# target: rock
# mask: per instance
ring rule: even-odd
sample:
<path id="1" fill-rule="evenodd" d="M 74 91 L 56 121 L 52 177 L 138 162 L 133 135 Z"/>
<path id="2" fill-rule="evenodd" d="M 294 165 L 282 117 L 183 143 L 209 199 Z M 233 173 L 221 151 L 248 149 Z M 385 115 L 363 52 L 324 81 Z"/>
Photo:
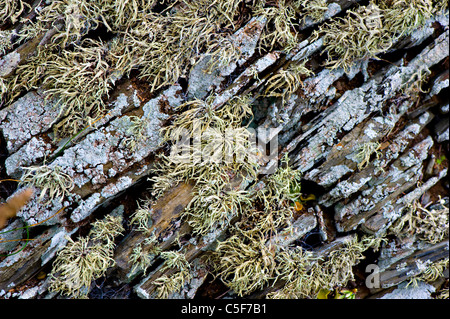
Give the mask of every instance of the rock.
<path id="1" fill-rule="evenodd" d="M 221 279 L 219 273 L 216 283 L 208 281 L 208 257 L 217 244 L 232 234 L 241 217 L 236 213 L 230 222 L 221 224 L 204 235 L 197 235 L 184 217 L 183 212 L 194 196 L 194 186 L 189 182 L 180 183 L 149 203 L 152 214 L 147 233 L 129 224 L 138 199 L 148 197 L 151 187 L 151 170 L 159 160 L 156 154 L 169 151 L 170 143 L 163 143 L 159 130 L 181 113 L 180 105 L 195 98 L 206 99 L 216 111 L 234 97 L 250 96 L 254 117 L 250 124 L 261 140 L 277 155 L 270 157 L 261 147 L 260 172 L 255 180 L 233 179 L 230 188 L 250 191 L 265 187 L 264 175 L 272 174 L 287 154 L 291 168 L 302 173 L 301 196 L 289 201 L 289 205 L 301 205 L 302 209 L 295 211 L 291 227 L 272 230 L 264 242 L 271 252 L 289 251 L 295 253 L 309 233 L 319 237 L 317 247 L 308 247 L 313 257 L 324 259 L 362 235 L 389 236 L 379 255 L 370 253 L 365 257 L 380 268 L 381 288 L 367 291 L 369 297 L 389 299 L 404 298 L 430 299 L 434 288 L 426 283 L 405 287 L 408 280 L 421 273 L 427 264 L 448 259 L 448 238 L 436 244 L 424 243 L 415 234 L 403 237 L 390 233 L 391 226 L 405 214 L 405 207 L 418 200 L 424 205 L 445 194 L 448 159 L 448 36 L 448 10 L 443 14 L 435 14 L 420 27 L 395 42 L 386 54 L 356 62 L 348 69 L 323 67 L 327 54 L 323 39 L 313 32 L 333 17 L 347 15 L 346 11 L 367 3 L 355 0 L 340 0 L 329 3 L 321 21 L 304 18 L 297 27 L 298 41 L 289 52 L 278 46 L 273 50 L 259 47 L 261 36 L 276 23 L 260 16 L 251 17 L 250 1 L 240 1 L 239 9 L 245 9 L 234 29 L 221 30 L 220 38 L 231 41 L 240 51 L 239 56 L 208 74 L 204 72 L 217 57 L 207 51 L 205 44 L 198 44 L 200 60 L 177 66 L 182 78 L 155 91 L 148 91 L 151 84 L 138 67 L 141 61 L 126 61 L 137 66 L 129 72 L 115 69 L 106 71 L 113 84 L 105 99 L 107 112 L 77 135 L 58 140 L 52 131 L 61 121 L 58 103 L 45 99 L 43 87 L 25 92 L 0 111 L 0 180 L 11 178 L 20 179 L 25 167 L 45 165 L 51 168 L 60 168 L 73 179 L 74 187 L 61 198 L 38 197 L 46 190 L 37 187 L 31 200 L 0 234 L 0 297 L 30 299 L 62 297 L 48 290 L 50 280 L 36 275 L 43 269 L 48 270 L 57 253 L 72 239 L 87 233 L 96 219 L 115 207 L 113 214 L 124 216 L 125 236 L 117 238 L 114 254 L 115 263 L 101 280 L 106 287 L 125 288 L 135 297 L 150 299 L 157 297 L 158 280 L 177 273 L 177 269 L 163 267 L 160 252 L 181 252 L 190 266 L 181 288 L 168 294 L 168 298 L 192 299 L 210 289 L 223 298 L 227 288 L 213 286 Z M 0 60 L 0 86 L 37 50 L 54 40 L 54 35 L 65 31 L 67 21 L 60 17 L 49 30 L 21 44 L 14 44 Z M 264 95 L 269 78 L 292 65 L 303 63 L 313 75 L 303 75 L 297 90 L 283 99 Z M 277 270 L 273 268 L 266 285 L 244 297 L 263 298 L 274 292 L 281 291 L 286 283 L 275 275 Z M 89 24 L 83 32 L 85 37 L 97 36 L 106 42 L 118 30 Z M 130 48 L 116 48 L 108 45 L 105 54 L 115 49 L 112 65 L 121 65 Z M 137 247 L 149 258 L 145 269 L 136 266 L 131 260 Z M 357 289 L 362 285 L 359 266 L 354 266 Z M 163 13 L 168 16 L 185 8 L 176 5 Z M 154 31 L 150 28 L 141 41 L 153 41 Z M 271 266 L 276 262 L 266 255 L 260 257 Z M 15 26 L 18 30 L 27 23 L 25 18 Z M 302 201 L 309 194 L 314 194 L 316 199 Z M 28 229 L 33 240 L 24 241 Z M 133 27 L 132 21 L 121 32 Z M 208 25 L 212 30 L 221 26 Z M 232 290 L 226 298 L 235 296 Z M 18 191 L 27 186 L 19 184 Z M 275 6 L 268 2 L 266 8 Z"/>
<path id="2" fill-rule="evenodd" d="M 219 91 L 220 84 L 224 81 L 225 77 L 231 74 L 237 67 L 242 65 L 254 54 L 261 32 L 265 25 L 266 21 L 265 17 L 254 17 L 243 27 L 231 36 L 231 41 L 235 47 L 239 50 L 240 54 L 238 61 L 230 63 L 230 65 L 221 67 L 213 71 L 209 74 L 205 71 L 211 62 L 211 59 L 217 59 L 217 57 L 212 57 L 209 55 L 204 55 L 201 59 L 192 69 L 189 76 L 188 97 L 202 99 L 213 89 Z"/>
<path id="3" fill-rule="evenodd" d="M 399 285 L 398 288 L 394 289 L 392 292 L 388 293 L 378 299 L 434 299 L 430 296 L 437 289 L 431 285 L 423 282 L 419 282 L 417 287 L 411 286 L 406 288 L 406 283 Z"/>

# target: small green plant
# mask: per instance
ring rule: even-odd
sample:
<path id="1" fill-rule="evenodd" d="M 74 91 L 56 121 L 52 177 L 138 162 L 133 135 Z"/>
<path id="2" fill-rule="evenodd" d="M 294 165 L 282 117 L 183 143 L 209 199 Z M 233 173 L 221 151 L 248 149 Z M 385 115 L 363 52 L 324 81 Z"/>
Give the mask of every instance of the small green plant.
<path id="1" fill-rule="evenodd" d="M 339 289 L 332 290 L 326 289 L 321 289 L 317 295 L 317 299 L 356 299 L 356 293 L 357 289 L 350 290 L 346 289 L 339 290 Z"/>
<path id="2" fill-rule="evenodd" d="M 440 158 L 436 159 L 436 163 L 438 166 L 442 165 L 443 162 L 447 160 L 446 156 L 444 155 L 443 154 Z"/>
<path id="3" fill-rule="evenodd" d="M 38 166 L 22 167 L 24 172 L 21 178 L 21 184 L 30 184 L 41 189 L 41 193 L 38 200 L 41 202 L 47 193 L 49 198 L 45 205 L 54 200 L 55 198 L 62 202 L 64 197 L 69 194 L 74 187 L 73 179 L 68 174 L 64 173 L 62 168 L 58 166 L 51 167 L 44 164 L 45 165 Z"/>
<path id="4" fill-rule="evenodd" d="M 82 237 L 75 241 L 67 236 L 68 244 L 62 250 L 58 252 L 57 257 L 53 264 L 53 269 L 49 276 L 50 280 L 50 291 L 55 291 L 73 298 L 87 298 L 93 280 L 97 279 L 104 275 L 107 269 L 114 265 L 113 252 L 114 254 L 114 238 L 123 231 L 122 224 L 122 217 L 117 217 L 107 216 L 104 220 L 94 223 L 93 228 L 88 237 Z"/>

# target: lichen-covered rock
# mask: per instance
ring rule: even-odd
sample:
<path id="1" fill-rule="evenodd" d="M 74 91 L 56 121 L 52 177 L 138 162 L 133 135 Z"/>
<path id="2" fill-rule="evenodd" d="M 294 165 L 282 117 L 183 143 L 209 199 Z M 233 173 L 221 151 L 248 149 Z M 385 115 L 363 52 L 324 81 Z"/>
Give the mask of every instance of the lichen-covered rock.
<path id="1" fill-rule="evenodd" d="M 218 90 L 220 85 L 224 80 L 226 76 L 230 75 L 236 68 L 246 62 L 254 53 L 262 30 L 266 22 L 266 18 L 262 17 L 254 17 L 247 24 L 231 36 L 231 41 L 239 52 L 239 58 L 236 62 L 232 61 L 230 65 L 222 66 L 219 68 L 212 71 L 211 73 L 205 72 L 209 65 L 214 60 L 219 58 L 215 56 L 205 55 L 192 69 L 189 76 L 188 97 L 202 99 L 214 88 Z"/>
<path id="2" fill-rule="evenodd" d="M 55 102 L 49 101 L 45 101 L 41 91 L 30 91 L 7 108 L 0 110 L 0 127 L 7 142 L 7 147 L 10 154 L 15 152 L 33 137 L 48 130 L 58 119 L 59 109 Z M 45 145 L 38 145 L 40 147 L 49 148 Z M 39 141 L 34 141 L 34 144 L 39 143 Z"/>

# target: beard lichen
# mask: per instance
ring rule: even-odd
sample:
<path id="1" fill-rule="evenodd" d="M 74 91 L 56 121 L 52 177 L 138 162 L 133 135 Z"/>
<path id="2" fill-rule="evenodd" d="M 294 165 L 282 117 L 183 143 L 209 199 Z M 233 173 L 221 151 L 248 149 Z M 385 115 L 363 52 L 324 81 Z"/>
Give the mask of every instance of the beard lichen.
<path id="1" fill-rule="evenodd" d="M 404 209 L 407 212 L 395 222 L 390 228 L 390 232 L 400 237 L 408 237 L 412 235 L 416 235 L 421 240 L 431 244 L 435 244 L 443 240 L 448 237 L 449 231 L 448 225 L 449 221 L 449 213 L 448 200 L 441 199 L 436 203 L 423 206 L 418 199 L 414 201 Z"/>
<path id="2" fill-rule="evenodd" d="M 302 77 L 303 76 L 307 77 L 314 74 L 305 65 L 306 61 L 301 61 L 303 62 L 290 63 L 285 69 L 281 69 L 275 74 L 270 77 L 267 81 L 265 92 L 265 96 L 272 97 L 281 97 L 283 101 L 288 100 L 290 96 L 303 86 Z"/>
<path id="3" fill-rule="evenodd" d="M 260 234 L 259 236 L 252 236 L 246 237 L 234 235 L 221 242 L 219 242 L 212 256 L 210 256 L 210 261 L 214 268 L 214 272 L 220 277 L 223 282 L 241 297 L 251 292 L 266 286 L 273 277 L 275 269 L 275 253 L 274 248 L 266 245 L 264 236 Z"/>
<path id="4" fill-rule="evenodd" d="M 169 275 L 162 275 L 152 282 L 156 287 L 156 297 L 160 299 L 167 299 L 169 295 L 173 293 L 180 292 L 184 285 L 192 279 L 192 276 L 190 272 L 191 266 L 186 259 L 185 255 L 179 252 L 171 251 L 161 252 L 161 257 L 165 260 L 160 270 L 162 272 L 169 269 L 175 270 L 175 272 Z"/>
<path id="5" fill-rule="evenodd" d="M 355 60 L 361 60 L 369 58 L 375 58 L 377 54 L 387 51 L 393 45 L 393 39 L 391 33 L 385 31 L 386 27 L 384 23 L 382 10 L 376 4 L 372 3 L 369 6 L 356 8 L 355 10 L 348 10 L 346 16 L 342 18 L 334 18 L 319 27 L 319 31 L 315 31 L 317 36 L 321 35 L 323 39 L 328 58 L 326 65 L 332 68 L 342 67 L 347 70 Z"/>
<path id="6" fill-rule="evenodd" d="M 420 266 L 424 269 L 420 273 L 411 278 L 408 282 L 406 286 L 407 287 L 411 285 L 414 287 L 417 287 L 419 282 L 433 283 L 440 277 L 445 277 L 444 272 L 449 266 L 449 258 L 445 258 L 435 262 Z"/>
<path id="7" fill-rule="evenodd" d="M 368 166 L 372 155 L 375 154 L 377 159 L 381 156 L 381 153 L 378 151 L 381 145 L 377 142 L 367 142 L 360 145 L 356 147 L 354 159 L 358 162 L 357 166 L 359 170 L 361 170 Z"/>
<path id="8" fill-rule="evenodd" d="M 174 143 L 169 156 L 162 154 L 158 165 L 154 170 L 157 174 L 153 179 L 153 195 L 159 196 L 168 189 L 182 182 L 191 182 L 195 184 L 194 197 L 182 214 L 189 224 L 194 227 L 193 232 L 199 234 L 205 234 L 219 225 L 227 225 L 231 218 L 240 214 L 243 207 L 249 200 L 245 192 L 239 189 L 230 188 L 229 184 L 234 177 L 255 178 L 258 167 L 255 155 L 255 148 L 252 144 L 250 132 L 245 127 L 241 127 L 243 120 L 252 115 L 248 97 L 240 97 L 232 100 L 216 111 L 212 108 L 208 101 L 194 100 L 181 105 L 180 109 L 189 108 L 176 118 L 171 125 L 162 130 L 164 141 Z"/>
<path id="9" fill-rule="evenodd" d="M 124 231 L 122 224 L 122 217 L 107 216 L 103 220 L 95 222 L 89 236 L 79 238 L 75 241 L 66 236 L 68 243 L 62 250 L 58 252 L 56 259 L 53 264 L 53 269 L 49 276 L 50 280 L 50 285 L 49 290 L 54 291 L 73 298 L 87 298 L 89 293 L 92 281 L 97 279 L 104 275 L 107 269 L 115 264 L 113 257 L 115 244 L 113 239 Z"/>
<path id="10" fill-rule="evenodd" d="M 280 45 L 286 52 L 290 52 L 298 43 L 298 33 L 296 29 L 298 25 L 297 20 L 297 15 L 294 7 L 289 4 L 289 0 L 282 0 L 277 2 L 276 6 L 271 6 L 267 7 L 264 2 L 258 2 L 253 13 L 267 18 L 267 22 L 260 39 L 260 49 L 265 48 L 272 50 L 276 45 Z"/>
<path id="11" fill-rule="evenodd" d="M 378 54 L 387 52 L 394 44 L 398 39 L 409 34 L 414 30 L 423 25 L 436 12 L 440 10 L 440 6 L 438 4 L 434 10 L 432 0 L 378 0 L 372 1 L 366 6 L 360 6 L 353 10 L 348 10 L 345 17 L 332 18 L 330 21 L 320 26 L 318 31 L 314 31 L 317 37 L 320 35 L 323 39 L 328 58 L 325 65 L 332 68 L 342 67 L 347 71 L 355 61 L 359 61 L 367 59 L 377 59 Z"/>
<path id="12" fill-rule="evenodd" d="M 0 0 L 0 26 L 6 22 L 9 22 L 13 24 L 17 22 L 18 21 L 20 16 L 25 12 L 26 8 L 31 8 L 29 4 L 22 0 Z"/>
<path id="13" fill-rule="evenodd" d="M 326 289 L 330 290 L 340 287 L 345 287 L 349 281 L 354 279 L 352 267 L 358 264 L 360 260 L 364 259 L 363 252 L 370 248 L 378 250 L 381 243 L 386 240 L 381 237 L 363 237 L 360 240 L 356 237 L 342 247 L 333 251 L 329 255 L 318 258 L 314 256 L 311 252 L 304 252 L 301 248 L 297 247 L 281 253 L 278 258 L 279 265 L 277 274 L 279 279 L 286 281 L 282 289 L 268 294 L 267 298 L 280 299 L 307 298 L 316 298 L 321 289 Z"/>
<path id="14" fill-rule="evenodd" d="M 61 203 L 65 196 L 69 194 L 74 187 L 74 183 L 72 178 L 68 174 L 64 173 L 62 168 L 58 166 L 51 167 L 46 165 L 42 165 L 38 166 L 22 167 L 24 171 L 20 181 L 21 184 L 30 184 L 42 190 L 38 199 L 41 202 L 47 194 L 49 200 L 43 205 L 45 205 L 57 198 Z"/>

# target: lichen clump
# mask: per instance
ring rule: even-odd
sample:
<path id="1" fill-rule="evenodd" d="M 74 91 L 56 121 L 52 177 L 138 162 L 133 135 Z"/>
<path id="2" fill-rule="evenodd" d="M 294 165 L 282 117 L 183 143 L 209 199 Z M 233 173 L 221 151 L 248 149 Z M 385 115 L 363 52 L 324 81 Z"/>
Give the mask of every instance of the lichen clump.
<path id="1" fill-rule="evenodd" d="M 93 280 L 97 279 L 104 275 L 107 269 L 115 264 L 113 257 L 115 245 L 114 238 L 124 231 L 122 224 L 122 217 L 115 217 L 108 215 L 103 220 L 95 222 L 89 236 L 80 238 L 75 241 L 67 236 L 68 243 L 62 250 L 58 252 L 57 257 L 53 264 L 53 268 L 50 274 L 50 290 L 55 291 L 73 298 L 87 298 Z"/>
<path id="2" fill-rule="evenodd" d="M 229 184 L 234 177 L 239 175 L 243 178 L 255 178 L 258 166 L 250 133 L 246 128 L 241 126 L 244 120 L 252 115 L 248 98 L 242 97 L 233 99 L 220 109 L 214 110 L 209 101 L 193 100 L 180 106 L 180 110 L 187 109 L 175 119 L 171 125 L 164 128 L 162 133 L 165 141 L 173 144 L 170 155 L 160 155 L 160 163 L 153 171 L 158 174 L 153 179 L 155 196 L 160 196 L 165 191 L 181 182 L 195 182 L 194 197 L 184 211 L 183 216 L 193 228 L 194 233 L 205 234 L 219 225 L 227 225 L 232 217 L 239 215 L 244 205 L 249 202 L 246 192 L 238 189 L 230 188 Z"/>
<path id="3" fill-rule="evenodd" d="M 174 270 L 175 272 L 169 275 L 162 275 L 152 282 L 156 287 L 156 294 L 157 298 L 162 299 L 167 299 L 169 295 L 176 292 L 180 292 L 184 285 L 192 279 L 190 272 L 191 266 L 182 253 L 173 251 L 161 252 L 161 257 L 165 260 L 160 270 L 162 272 L 168 269 Z"/>
<path id="4" fill-rule="evenodd" d="M 387 52 L 400 38 L 409 34 L 414 30 L 423 25 L 434 14 L 444 10 L 445 5 L 438 3 L 434 4 L 432 0 L 377 0 L 371 2 L 366 6 L 361 6 L 351 10 L 347 10 L 345 17 L 333 18 L 328 22 L 320 26 L 318 31 L 313 31 L 322 37 L 328 57 L 325 65 L 332 68 L 342 67 L 347 70 L 357 61 L 376 59 L 378 54 Z"/>
<path id="5" fill-rule="evenodd" d="M 448 226 L 449 220 L 449 213 L 448 200 L 441 199 L 436 203 L 424 206 L 417 200 L 414 201 L 404 209 L 406 212 L 403 216 L 398 219 L 393 226 L 391 226 L 390 231 L 398 236 L 404 237 L 413 235 L 417 236 L 420 240 L 433 244 L 440 242 L 446 238 L 448 238 L 449 230 Z"/>
<path id="6" fill-rule="evenodd" d="M 57 198 L 61 203 L 66 195 L 67 196 L 74 187 L 73 179 L 68 174 L 64 173 L 61 167 L 57 166 L 52 167 L 45 165 L 37 166 L 23 167 L 24 172 L 21 178 L 21 184 L 30 184 L 41 189 L 41 192 L 38 200 L 42 201 L 47 194 L 48 200 L 45 205 Z"/>

